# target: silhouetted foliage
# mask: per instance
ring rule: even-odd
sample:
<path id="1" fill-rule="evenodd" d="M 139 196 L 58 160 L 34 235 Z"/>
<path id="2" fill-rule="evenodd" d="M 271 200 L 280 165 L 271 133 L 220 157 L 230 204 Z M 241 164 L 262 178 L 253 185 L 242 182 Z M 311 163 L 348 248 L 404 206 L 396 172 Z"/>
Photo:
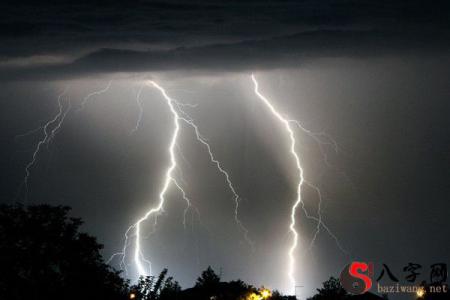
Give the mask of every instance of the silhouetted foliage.
<path id="1" fill-rule="evenodd" d="M 177 282 L 171 277 L 166 277 L 168 270 L 164 269 L 159 275 L 158 277 L 151 276 L 143 277 L 141 276 L 138 281 L 137 285 L 131 287 L 131 291 L 135 294 L 136 300 L 160 300 L 179 299 L 181 290 L 181 288 Z"/>
<path id="2" fill-rule="evenodd" d="M 99 251 L 102 247 L 93 236 L 77 231 L 82 223 L 80 219 L 68 217 L 69 208 L 60 206 L 54 207 L 47 205 L 40 205 L 25 207 L 21 205 L 0 205 L 0 299 L 10 300 L 21 299 L 126 299 L 128 293 L 127 284 L 119 275 L 119 273 L 111 269 L 103 261 Z"/>
<path id="3" fill-rule="evenodd" d="M 294 296 L 282 295 L 279 291 L 275 290 L 272 294 L 272 296 L 267 300 L 295 300 L 298 299 Z"/>
<path id="4" fill-rule="evenodd" d="M 194 287 L 182 291 L 182 300 L 208 300 L 212 299 L 219 300 L 231 300 L 246 299 L 245 296 L 254 291 L 257 291 L 253 287 L 240 280 L 225 282 L 220 282 L 220 276 L 215 273 L 213 269 L 209 266 L 201 275 L 198 279 Z"/>
<path id="5" fill-rule="evenodd" d="M 227 290 L 231 293 L 229 294 L 238 295 L 242 295 L 247 292 L 257 290 L 252 286 L 247 284 L 241 280 L 237 280 L 235 281 L 230 281 L 227 285 Z"/>
<path id="6" fill-rule="evenodd" d="M 81 219 L 68 217 L 70 209 L 62 206 L 36 205 L 27 207 L 20 205 L 0 205 L 0 300 L 40 300 L 38 299 L 53 300 L 59 299 L 68 300 L 89 300 L 93 299 L 118 300 L 131 299 L 132 294 L 136 300 L 237 300 L 257 299 L 253 296 L 260 296 L 261 291 L 241 280 L 222 282 L 220 276 L 210 267 L 203 271 L 193 288 L 182 290 L 178 282 L 168 275 L 168 270 L 164 269 L 158 276 L 140 277 L 137 283 L 130 287 L 128 282 L 120 277 L 120 273 L 110 268 L 103 260 L 100 254 L 102 247 L 94 237 L 79 231 Z M 275 291 L 268 300 L 295 300 L 295 296 L 284 296 Z"/>
<path id="7" fill-rule="evenodd" d="M 174 300 L 181 299 L 181 288 L 177 281 L 176 281 L 172 279 L 174 278 L 170 277 L 165 281 L 163 288 L 162 288 L 159 296 L 159 300 Z"/>
<path id="8" fill-rule="evenodd" d="M 209 266 L 206 270 L 202 272 L 201 276 L 197 279 L 195 286 L 197 288 L 209 289 L 217 287 L 220 281 L 220 276 L 215 273 L 211 266 Z"/>
<path id="9" fill-rule="evenodd" d="M 331 278 L 323 283 L 323 288 L 316 289 L 319 293 L 308 299 L 309 300 L 344 300 L 349 299 L 349 295 L 347 293 L 343 288 L 340 283 L 339 279 L 333 277 L 329 277 Z"/>

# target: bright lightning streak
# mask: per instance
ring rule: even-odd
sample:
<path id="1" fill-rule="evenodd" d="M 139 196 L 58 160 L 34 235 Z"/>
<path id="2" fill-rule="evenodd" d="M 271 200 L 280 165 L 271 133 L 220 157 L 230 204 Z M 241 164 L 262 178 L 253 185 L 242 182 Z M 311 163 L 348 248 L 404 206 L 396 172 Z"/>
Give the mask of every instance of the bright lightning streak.
<path id="1" fill-rule="evenodd" d="M 172 174 L 177 165 L 177 162 L 175 154 L 175 148 L 180 128 L 179 123 L 179 116 L 174 106 L 173 101 L 166 93 L 165 90 L 154 81 L 149 81 L 150 84 L 161 92 L 169 107 L 173 118 L 174 129 L 168 150 L 170 158 L 170 164 L 165 174 L 165 179 L 159 194 L 159 201 L 156 207 L 152 208 L 132 226 L 135 230 L 136 237 L 135 238 L 134 261 L 140 275 L 147 275 L 147 273 L 142 262 L 146 258 L 143 258 L 141 247 L 141 223 L 145 221 L 150 216 L 162 212 L 165 201 L 165 197 L 171 182 L 174 182 Z"/>
<path id="2" fill-rule="evenodd" d="M 190 107 L 196 107 L 196 105 L 182 103 L 168 96 L 165 90 L 154 81 L 148 81 L 151 85 L 160 91 L 168 106 L 173 117 L 174 127 L 171 140 L 168 149 L 170 160 L 170 164 L 165 173 L 165 179 L 160 191 L 158 204 L 145 213 L 136 223 L 129 227 L 125 234 L 125 243 L 122 251 L 113 255 L 108 261 L 109 262 L 117 255 L 123 256 L 120 265 L 127 272 L 125 260 L 127 249 L 129 244 L 130 232 L 134 229 L 134 252 L 133 259 L 138 271 L 139 275 L 147 275 L 143 262 L 149 266 L 151 275 L 151 263 L 145 259 L 142 253 L 141 240 L 141 224 L 152 216 L 157 217 L 163 210 L 166 199 L 165 197 L 171 183 L 175 185 L 181 193 L 183 199 L 187 204 L 183 216 L 183 226 L 186 227 L 186 216 L 188 211 L 192 206 L 192 202 L 187 196 L 184 190 L 175 177 L 173 173 L 178 164 L 175 153 L 180 127 L 180 121 L 181 121 L 192 127 L 195 133 L 197 141 L 204 145 L 208 152 L 210 160 L 224 177 L 229 188 L 232 193 L 235 204 L 234 216 L 236 222 L 244 233 L 244 237 L 254 250 L 254 243 L 248 238 L 248 231 L 243 225 L 238 216 L 239 201 L 240 197 L 237 193 L 229 174 L 215 157 L 209 144 L 199 131 L 198 127 L 186 112 L 181 108 L 185 106 Z M 143 113 L 143 107 L 140 98 L 143 87 L 141 87 L 136 96 L 140 111 L 136 126 L 133 132 L 139 128 Z M 200 216 L 198 209 L 194 207 L 196 213 Z"/>
<path id="3" fill-rule="evenodd" d="M 183 226 L 185 230 L 186 228 L 187 222 L 186 220 L 187 214 L 192 207 L 196 213 L 200 223 L 203 225 L 201 221 L 201 216 L 199 211 L 197 207 L 193 205 L 191 199 L 188 197 L 178 181 L 174 181 L 175 184 L 182 194 L 182 197 L 184 201 L 185 201 L 187 205 L 183 213 Z M 184 179 L 183 175 L 182 170 L 181 168 L 178 168 L 179 174 L 179 179 L 182 183 L 187 185 L 187 183 Z M 178 147 L 178 152 L 180 156 L 181 157 L 188 163 L 186 159 L 183 155 L 181 151 L 180 147 Z"/>
<path id="4" fill-rule="evenodd" d="M 44 135 L 42 139 L 38 143 L 33 153 L 31 161 L 26 165 L 25 170 L 24 186 L 27 194 L 28 188 L 28 184 L 31 173 L 31 169 L 34 165 L 36 163 L 37 157 L 41 149 L 44 144 L 48 145 L 55 137 L 60 130 L 64 122 L 67 115 L 71 109 L 72 105 L 70 99 L 68 101 L 68 105 L 66 109 L 64 109 L 63 98 L 67 92 L 68 88 L 66 88 L 63 93 L 58 96 L 58 113 L 54 117 L 38 128 L 21 135 L 17 136 L 18 137 L 27 135 L 35 132 L 39 130 L 43 130 Z M 89 100 L 94 96 L 99 95 L 108 91 L 111 85 L 112 80 L 110 80 L 105 88 L 93 92 L 84 97 L 82 103 L 81 101 L 80 107 L 77 111 L 83 110 Z M 52 126 L 54 127 L 49 131 Z"/>
<path id="5" fill-rule="evenodd" d="M 317 144 L 324 160 L 326 166 L 331 167 L 331 164 L 329 163 L 328 156 L 326 152 L 323 147 L 324 146 L 331 146 L 334 152 L 336 153 L 340 150 L 339 149 L 337 142 L 327 134 L 323 132 L 316 133 L 309 130 L 302 126 L 299 121 L 295 120 L 287 120 L 290 122 L 294 124 L 302 131 L 307 135 L 313 139 Z"/>
<path id="6" fill-rule="evenodd" d="M 19 134 L 14 137 L 14 139 L 17 139 L 28 136 L 28 135 L 32 135 L 40 131 L 44 128 L 45 124 L 43 125 L 42 125 L 36 128 L 22 134 Z"/>
<path id="7" fill-rule="evenodd" d="M 176 105 L 179 111 L 183 116 L 179 119 L 183 121 L 188 125 L 191 126 L 196 136 L 197 141 L 204 145 L 207 150 L 211 162 L 215 165 L 217 169 L 224 177 L 228 187 L 231 192 L 233 196 L 233 200 L 235 204 L 234 213 L 234 218 L 236 223 L 242 232 L 246 241 L 250 246 L 253 252 L 255 249 L 255 244 L 249 237 L 249 233 L 248 229 L 244 226 L 238 215 L 240 197 L 235 188 L 231 180 L 229 173 L 224 169 L 219 161 L 215 157 L 212 150 L 210 145 L 200 132 L 198 126 L 194 122 L 194 121 L 182 108 L 182 106 L 193 107 L 198 106 L 194 104 L 185 104 L 178 101 L 174 99 L 172 99 Z"/>
<path id="8" fill-rule="evenodd" d="M 341 245 L 338 239 L 324 222 L 323 223 L 321 212 L 322 194 L 319 188 L 305 179 L 303 174 L 304 174 L 300 161 L 299 156 L 295 150 L 296 146 L 296 142 L 294 132 L 290 124 L 294 124 L 306 134 L 315 140 L 318 145 L 323 156 L 326 165 L 330 167 L 326 153 L 323 148 L 324 145 L 332 146 L 333 150 L 337 153 L 338 149 L 337 143 L 325 133 L 315 133 L 302 126 L 297 120 L 287 119 L 282 116 L 275 108 L 266 97 L 259 92 L 259 85 L 254 75 L 252 73 L 251 78 L 254 84 L 254 92 L 276 118 L 283 124 L 285 129 L 289 136 L 290 142 L 290 153 L 295 161 L 299 177 L 299 181 L 297 185 L 297 197 L 291 209 L 291 222 L 289 228 L 294 238 L 291 246 L 288 252 L 289 261 L 288 276 L 291 282 L 292 286 L 296 286 L 296 283 L 294 274 L 295 258 L 294 253 L 298 245 L 298 234 L 295 228 L 296 222 L 295 217 L 297 208 L 300 205 L 307 219 L 317 222 L 316 228 L 308 249 L 310 250 L 314 244 L 322 226 L 326 231 L 335 241 L 338 248 L 344 253 L 349 254 Z M 316 192 L 318 199 L 317 217 L 310 215 L 307 210 L 301 196 L 302 188 L 304 184 Z M 322 138 L 326 139 L 325 142 Z"/>
<path id="9" fill-rule="evenodd" d="M 100 90 L 94 91 L 85 96 L 80 104 L 80 106 L 77 110 L 77 112 L 83 110 L 92 97 L 95 96 L 102 94 L 108 91 L 111 86 L 112 82 L 112 80 L 110 80 L 105 88 L 104 88 Z"/>
<path id="10" fill-rule="evenodd" d="M 29 178 L 31 174 L 31 169 L 34 165 L 37 159 L 37 155 L 38 155 L 40 151 L 42 146 L 49 143 L 54 137 L 57 132 L 61 127 L 64 121 L 65 117 L 70 109 L 70 101 L 68 108 L 64 110 L 63 98 L 67 92 L 68 88 L 66 88 L 58 97 L 58 111 L 56 115 L 42 126 L 39 127 L 43 129 L 44 136 L 39 140 L 33 153 L 31 161 L 26 165 L 25 170 L 26 175 L 23 183 L 25 187 L 25 194 L 27 198 Z M 49 131 L 50 127 L 55 124 L 56 124 L 50 132 Z"/>
<path id="11" fill-rule="evenodd" d="M 139 89 L 136 95 L 136 101 L 138 105 L 139 111 L 138 120 L 137 120 L 135 128 L 131 131 L 131 134 L 133 134 L 139 129 L 141 122 L 143 114 L 143 105 L 140 98 L 144 87 L 145 87 L 145 84 L 142 84 L 142 85 Z"/>
<path id="12" fill-rule="evenodd" d="M 52 130 L 48 139 L 47 143 L 49 143 L 54 138 L 56 134 L 61 128 L 64 122 L 66 117 L 72 106 L 70 99 L 68 101 L 68 105 L 66 109 L 62 114 L 59 121 L 56 125 Z"/>
<path id="13" fill-rule="evenodd" d="M 255 245 L 253 241 L 249 237 L 249 233 L 247 228 L 243 224 L 239 218 L 238 214 L 240 197 L 235 188 L 231 180 L 228 172 L 224 169 L 219 161 L 215 157 L 212 151 L 210 144 L 206 140 L 200 133 L 198 127 L 188 115 L 180 108 L 179 109 L 186 117 L 179 118 L 182 120 L 193 128 L 197 139 L 200 143 L 204 145 L 207 150 L 210 160 L 224 177 L 230 191 L 232 192 L 235 205 L 234 212 L 234 218 L 239 227 L 243 233 L 246 241 L 251 247 L 253 252 L 255 249 Z"/>
<path id="14" fill-rule="evenodd" d="M 141 224 L 151 217 L 155 217 L 154 232 L 158 215 L 163 212 L 166 195 L 171 183 L 181 192 L 182 198 L 187 204 L 183 214 L 183 225 L 186 229 L 186 217 L 189 210 L 192 206 L 192 202 L 173 174 L 178 165 L 175 153 L 180 127 L 180 121 L 191 127 L 194 131 L 197 141 L 204 145 L 208 153 L 210 161 L 224 177 L 228 187 L 232 194 L 235 205 L 234 210 L 234 218 L 248 244 L 254 249 L 254 242 L 249 239 L 248 231 L 240 220 L 238 215 L 240 197 L 230 178 L 229 174 L 222 166 L 213 153 L 210 145 L 200 132 L 198 127 L 190 116 L 184 111 L 182 107 L 196 107 L 196 104 L 184 104 L 168 96 L 165 90 L 154 81 L 147 82 L 158 90 L 166 101 L 173 118 L 174 128 L 168 149 L 170 163 L 165 173 L 165 179 L 161 188 L 157 205 L 145 213 L 136 223 L 129 227 L 125 234 L 125 241 L 122 251 L 113 255 L 108 262 L 118 255 L 122 256 L 121 266 L 128 274 L 127 265 L 125 261 L 128 247 L 131 246 L 130 238 L 134 237 L 134 249 L 133 258 L 140 275 L 147 275 L 146 265 L 151 275 L 151 262 L 144 258 L 141 246 Z M 347 253 L 341 246 L 337 238 L 323 222 L 321 212 L 322 194 L 319 188 L 305 179 L 299 156 L 296 151 L 296 141 L 294 131 L 290 125 L 294 125 L 311 138 L 318 144 L 326 165 L 330 166 L 326 153 L 322 146 L 331 146 L 336 153 L 338 149 L 337 143 L 325 133 L 315 133 L 305 128 L 296 120 L 285 118 L 279 113 L 267 98 L 260 93 L 258 82 L 252 73 L 251 78 L 254 84 L 254 92 L 274 116 L 284 127 L 289 136 L 290 144 L 290 154 L 294 159 L 298 173 L 299 179 L 297 186 L 297 196 L 291 208 L 289 229 L 293 236 L 293 240 L 288 252 L 289 261 L 288 276 L 292 285 L 296 286 L 295 273 L 295 251 L 298 246 L 299 235 L 296 229 L 296 222 L 295 215 L 300 205 L 307 219 L 317 221 L 317 226 L 309 246 L 311 250 L 322 226 L 335 241 L 341 251 Z M 42 146 L 49 143 L 60 130 L 68 113 L 72 107 L 69 99 L 66 109 L 62 100 L 68 89 L 58 96 L 58 113 L 46 123 L 38 128 L 22 135 L 31 134 L 39 130 L 43 130 L 44 136 L 38 143 L 33 153 L 32 159 L 26 166 L 24 183 L 27 190 L 31 169 L 35 163 Z M 316 192 L 318 199 L 317 217 L 310 215 L 306 209 L 301 195 L 304 184 Z M 143 115 L 143 105 L 141 101 L 141 94 L 146 84 L 143 84 L 135 97 L 139 107 L 139 116 L 135 127 L 132 132 L 133 134 L 140 126 Z M 105 88 L 91 93 L 84 97 L 77 112 L 82 110 L 93 96 L 99 95 L 108 91 L 111 85 L 112 79 Z M 200 216 L 198 209 L 194 207 L 196 213 Z"/>
<path id="15" fill-rule="evenodd" d="M 135 227 L 131 226 L 127 229 L 127 230 L 124 235 L 125 236 L 125 240 L 124 245 L 121 252 L 114 253 L 106 262 L 106 264 L 110 264 L 115 257 L 118 256 L 122 256 L 122 260 L 121 260 L 120 264 L 119 264 L 122 270 L 125 270 L 125 274 L 128 276 L 127 262 L 126 264 L 125 259 L 127 252 L 127 250 L 130 245 L 129 238 L 130 238 L 129 233 Z"/>
<path id="16" fill-rule="evenodd" d="M 299 179 L 297 186 L 297 196 L 293 205 L 291 209 L 291 217 L 290 215 L 291 222 L 289 227 L 291 232 L 293 236 L 293 241 L 288 253 L 289 258 L 288 275 L 291 285 L 292 286 L 296 286 L 296 282 L 294 272 L 295 258 L 294 253 L 298 245 L 298 234 L 295 227 L 296 223 L 295 215 L 298 206 L 303 203 L 301 196 L 302 186 L 304 182 L 303 171 L 298 154 L 296 152 L 296 141 L 294 133 L 290 125 L 290 121 L 282 116 L 274 107 L 267 98 L 260 93 L 258 83 L 254 75 L 252 73 L 251 78 L 254 84 L 254 92 L 258 97 L 270 111 L 274 116 L 277 119 L 282 123 L 289 136 L 290 142 L 290 153 L 294 159 L 298 173 Z"/>
<path id="17" fill-rule="evenodd" d="M 304 179 L 304 184 L 315 190 L 319 200 L 318 205 L 317 213 L 318 217 L 313 216 L 309 214 L 302 202 L 302 209 L 307 219 L 317 222 L 317 226 L 312 239 L 308 248 L 308 250 L 311 250 L 319 233 L 322 226 L 325 230 L 331 237 L 335 242 L 340 251 L 347 255 L 351 255 L 348 251 L 343 248 L 338 238 L 322 220 L 321 210 L 321 206 L 323 198 L 322 194 L 319 188 L 308 181 Z"/>
<path id="18" fill-rule="evenodd" d="M 131 134 L 134 134 L 140 127 L 142 120 L 142 119 L 144 112 L 144 107 L 141 99 L 141 95 L 143 90 L 146 85 L 145 82 L 138 90 L 136 94 L 136 102 L 139 110 L 138 115 L 138 116 L 135 127 L 132 129 Z M 178 101 L 174 99 L 172 99 L 173 103 L 175 103 L 178 109 L 185 115 L 187 115 L 183 110 L 182 112 L 181 107 L 197 108 L 198 104 L 183 103 Z"/>
<path id="19" fill-rule="evenodd" d="M 177 162 L 175 153 L 175 149 L 180 129 L 179 121 L 180 117 L 175 108 L 175 105 L 179 105 L 173 99 L 168 96 L 163 88 L 153 81 L 148 81 L 152 86 L 159 90 L 166 101 L 173 117 L 174 129 L 168 150 L 170 158 L 170 164 L 165 174 L 165 179 L 159 194 L 159 201 L 156 207 L 151 208 L 150 210 L 133 225 L 128 229 L 125 235 L 125 245 L 122 253 L 117 254 L 122 254 L 124 259 L 129 237 L 128 235 L 131 229 L 135 229 L 134 257 L 134 261 L 137 267 L 139 275 L 148 275 L 143 264 L 144 261 L 150 268 L 150 275 L 151 273 L 151 263 L 144 258 L 141 247 L 141 224 L 151 216 L 154 215 L 156 219 L 158 214 L 162 212 L 166 198 L 165 197 L 171 183 L 172 183 L 179 189 L 182 194 L 182 198 L 188 203 L 183 215 L 183 225 L 186 226 L 186 215 L 189 209 L 192 206 L 191 201 L 187 196 L 184 190 L 174 177 L 173 172 L 177 166 Z M 142 110 L 142 105 L 140 101 L 141 88 L 137 95 L 137 99 L 141 112 Z M 134 131 L 138 129 L 142 116 L 140 112 L 138 122 Z M 199 213 L 197 208 L 195 212 Z M 121 264 L 123 265 L 123 259 Z"/>
<path id="20" fill-rule="evenodd" d="M 192 202 L 191 201 L 187 196 L 185 192 L 178 182 L 174 179 L 172 179 L 173 182 L 176 187 L 178 188 L 182 195 L 183 200 L 185 200 L 187 204 L 183 214 L 183 225 L 185 229 L 186 227 L 186 217 L 187 213 L 192 206 Z M 198 210 L 197 211 L 198 213 Z"/>
<path id="21" fill-rule="evenodd" d="M 322 220 L 321 207 L 322 202 L 323 198 L 321 190 L 316 186 L 310 182 L 305 179 L 304 184 L 311 188 L 316 192 L 318 199 L 318 204 L 317 213 L 318 217 L 315 217 L 309 214 L 305 207 L 302 201 L 302 209 L 307 219 L 317 222 L 316 229 L 309 245 L 308 250 L 309 251 L 311 250 L 316 240 L 319 233 L 322 226 L 325 230 L 331 237 L 335 242 L 340 251 L 346 255 L 350 255 L 350 253 L 342 247 L 337 237 Z"/>

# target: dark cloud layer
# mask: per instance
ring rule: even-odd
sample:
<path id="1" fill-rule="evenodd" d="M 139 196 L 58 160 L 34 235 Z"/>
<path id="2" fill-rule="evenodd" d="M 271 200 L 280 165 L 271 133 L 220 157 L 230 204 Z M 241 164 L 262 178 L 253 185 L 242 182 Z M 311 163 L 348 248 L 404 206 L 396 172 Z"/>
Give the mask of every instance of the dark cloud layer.
<path id="1" fill-rule="evenodd" d="M 381 32 L 367 31 L 313 31 L 294 35 L 263 40 L 253 40 L 230 44 L 217 44 L 205 46 L 155 51 L 141 51 L 104 48 L 88 54 L 70 63 L 32 67 L 14 67 L 4 68 L 0 72 L 0 79 L 6 80 L 23 79 L 51 79 L 90 75 L 98 73 L 186 70 L 231 71 L 236 71 L 262 69 L 299 67 L 304 62 L 315 58 L 330 57 L 368 57 L 399 53 L 408 54 L 408 52 L 428 54 L 441 51 L 448 48 L 450 36 L 444 33 L 423 35 L 401 36 L 393 33 L 389 35 Z"/>
<path id="2" fill-rule="evenodd" d="M 225 4 L 220 1 L 185 2 L 175 1 L 119 1 L 111 2 L 77 1 L 61 3 L 54 1 L 43 1 L 37 6 L 34 2 L 4 3 L 0 6 L 1 10 L 0 39 L 2 45 L 0 52 L 3 64 L 0 70 L 0 78 L 4 80 L 71 77 L 99 73 L 128 71 L 132 72 L 179 69 L 220 70 L 234 70 L 297 66 L 306 58 L 345 56 L 365 56 L 389 54 L 398 51 L 406 52 L 425 51 L 447 51 L 450 38 L 450 6 L 449 2 L 403 1 L 312 1 L 230 1 Z M 63 62 L 49 64 L 36 58 L 32 64 L 16 64 L 22 59 L 35 56 L 64 57 Z"/>

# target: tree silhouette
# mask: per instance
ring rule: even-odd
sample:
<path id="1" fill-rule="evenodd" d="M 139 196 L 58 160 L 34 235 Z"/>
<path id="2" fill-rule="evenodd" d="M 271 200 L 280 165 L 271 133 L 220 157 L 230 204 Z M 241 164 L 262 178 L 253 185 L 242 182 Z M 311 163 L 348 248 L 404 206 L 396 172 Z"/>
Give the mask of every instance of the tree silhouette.
<path id="1" fill-rule="evenodd" d="M 180 285 L 172 277 L 168 277 L 168 272 L 166 268 L 157 276 L 140 277 L 137 283 L 130 287 L 128 282 L 121 278 L 119 272 L 112 269 L 104 262 L 100 254 L 102 247 L 93 236 L 78 231 L 82 220 L 69 217 L 70 208 L 61 206 L 37 205 L 33 206 L 13 205 L 0 205 L 0 300 L 38 300 L 42 299 L 51 300 L 61 299 L 66 300 L 123 300 L 127 299 L 144 300 L 223 300 L 256 299 L 251 295 L 261 297 L 260 290 L 239 280 L 222 283 L 220 276 L 209 266 L 198 278 L 194 287 L 182 291 Z M 296 296 L 284 296 L 275 291 L 267 300 L 293 300 Z M 320 294 L 326 294 L 332 285 L 328 284 Z M 313 298 L 313 300 L 324 300 L 330 298 Z"/>
<path id="2" fill-rule="evenodd" d="M 166 279 L 162 288 L 159 296 L 159 300 L 174 300 L 181 299 L 181 288 L 177 281 L 176 281 L 171 277 L 170 277 Z"/>
<path id="3" fill-rule="evenodd" d="M 197 280 L 195 287 L 200 288 L 208 289 L 216 287 L 220 282 L 220 276 L 215 273 L 211 266 L 207 266 L 209 267 L 204 271 L 203 271 L 201 275 Z"/>
<path id="4" fill-rule="evenodd" d="M 333 277 L 329 277 L 331 278 L 323 283 L 323 288 L 316 289 L 319 293 L 308 299 L 309 300 L 344 300 L 349 299 L 349 295 L 347 293 L 343 288 L 340 283 L 339 279 Z"/>
<path id="5" fill-rule="evenodd" d="M 138 281 L 137 285 L 131 287 L 131 290 L 134 295 L 136 300 L 172 300 L 179 299 L 181 290 L 181 288 L 177 282 L 171 277 L 167 277 L 168 270 L 164 269 L 157 278 L 153 276 L 140 277 Z"/>
<path id="6" fill-rule="evenodd" d="M 267 300 L 297 300 L 296 296 L 288 296 L 282 295 L 279 291 L 275 290 L 272 294 L 272 296 Z"/>
<path id="7" fill-rule="evenodd" d="M 21 205 L 0 205 L 0 299 L 50 299 L 126 299 L 128 293 L 127 284 L 118 273 L 105 264 L 99 252 L 102 248 L 95 238 L 84 233 L 78 231 L 82 223 L 80 219 L 68 217 L 69 208 L 60 206 L 54 207 L 47 205 L 40 205 L 25 207 Z"/>
<path id="8" fill-rule="evenodd" d="M 220 276 L 216 274 L 212 268 L 209 265 L 206 270 L 202 272 L 201 276 L 197 280 L 196 284 L 193 288 L 183 291 L 183 299 L 192 300 L 205 300 L 209 299 L 224 300 L 230 300 L 241 299 L 240 297 L 248 293 L 248 291 L 253 288 L 240 280 L 227 282 L 220 282 Z"/>

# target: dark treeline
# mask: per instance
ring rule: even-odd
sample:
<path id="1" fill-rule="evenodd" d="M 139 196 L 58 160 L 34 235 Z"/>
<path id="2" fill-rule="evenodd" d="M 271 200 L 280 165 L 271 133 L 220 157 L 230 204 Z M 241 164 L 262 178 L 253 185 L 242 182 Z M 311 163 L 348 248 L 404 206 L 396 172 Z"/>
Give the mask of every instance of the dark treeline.
<path id="1" fill-rule="evenodd" d="M 169 270 L 165 269 L 157 276 L 141 277 L 135 285 L 123 278 L 120 273 L 105 263 L 100 253 L 102 247 L 94 237 L 79 231 L 82 219 L 69 217 L 69 207 L 43 205 L 27 206 L 17 205 L 0 205 L 0 299 L 17 300 L 48 300 L 65 299 L 70 300 L 93 299 L 118 300 L 132 299 L 139 300 L 288 300 L 296 300 L 295 296 L 284 296 L 278 292 L 254 287 L 240 280 L 225 282 L 209 267 L 199 276 L 194 287 L 183 290 L 175 279 L 167 274 Z M 330 278 L 311 300 L 345 300 L 351 298 L 342 288 L 337 279 Z M 371 293 L 360 299 L 381 299 Z"/>
<path id="2" fill-rule="evenodd" d="M 120 273 L 106 264 L 100 253 L 103 246 L 98 243 L 96 238 L 80 231 L 81 219 L 69 217 L 70 208 L 62 206 L 39 205 L 27 206 L 18 204 L 14 205 L 0 205 L 0 299 L 17 300 L 43 299 L 47 300 L 60 299 L 74 300 L 87 299 L 123 300 L 127 299 L 146 300 L 209 299 L 248 299 L 257 300 L 262 296 L 260 290 L 239 280 L 228 282 L 222 282 L 219 276 L 209 267 L 200 275 L 194 287 L 183 290 L 175 279 L 168 275 L 168 269 L 163 270 L 158 276 L 141 277 L 135 285 L 123 278 Z M 282 296 L 279 292 L 273 292 L 270 298 L 266 295 L 265 299 L 295 299 L 295 297 Z"/>

